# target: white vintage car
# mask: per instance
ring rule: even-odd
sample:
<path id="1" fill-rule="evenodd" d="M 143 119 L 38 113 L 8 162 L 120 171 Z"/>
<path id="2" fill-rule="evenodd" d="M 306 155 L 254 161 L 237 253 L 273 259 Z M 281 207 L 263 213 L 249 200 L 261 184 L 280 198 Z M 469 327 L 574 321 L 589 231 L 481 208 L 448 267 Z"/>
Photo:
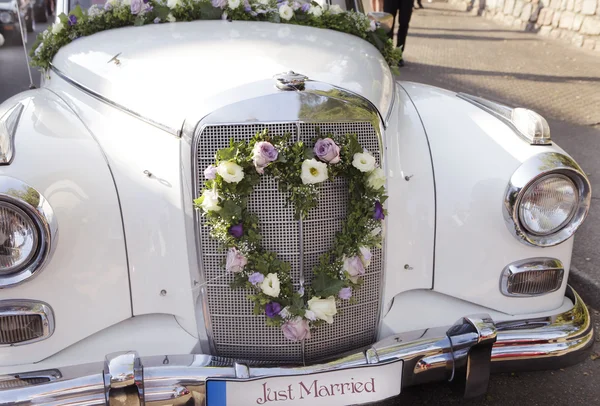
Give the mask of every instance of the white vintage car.
<path id="1" fill-rule="evenodd" d="M 398 395 L 404 387 L 432 381 L 450 381 L 468 397 L 484 394 L 491 372 L 563 367 L 583 360 L 594 339 L 587 306 L 567 284 L 574 234 L 586 217 L 591 197 L 590 183 L 576 162 L 552 142 L 546 120 L 530 110 L 503 106 L 480 98 L 395 79 L 389 66 L 399 57 L 381 35 L 383 15 L 371 14 L 372 20 L 345 7 L 363 10 L 360 3 L 331 4 L 225 0 L 116 1 L 86 9 L 58 0 L 57 10 L 64 13 L 34 47 L 33 62 L 44 69 L 42 87 L 9 98 L 0 107 L 0 404 L 103 405 L 337 405 L 369 403 Z"/>

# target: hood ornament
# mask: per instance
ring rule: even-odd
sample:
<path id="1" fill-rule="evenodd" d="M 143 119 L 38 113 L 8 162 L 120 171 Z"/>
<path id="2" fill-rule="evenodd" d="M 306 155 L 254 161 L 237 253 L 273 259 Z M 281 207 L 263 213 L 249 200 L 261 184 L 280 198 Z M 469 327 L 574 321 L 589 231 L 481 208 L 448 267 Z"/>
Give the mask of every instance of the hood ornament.
<path id="1" fill-rule="evenodd" d="M 278 74 L 273 77 L 276 81 L 276 85 L 279 89 L 284 90 L 304 90 L 305 86 L 305 82 L 308 78 L 308 77 L 298 73 L 291 71 Z"/>

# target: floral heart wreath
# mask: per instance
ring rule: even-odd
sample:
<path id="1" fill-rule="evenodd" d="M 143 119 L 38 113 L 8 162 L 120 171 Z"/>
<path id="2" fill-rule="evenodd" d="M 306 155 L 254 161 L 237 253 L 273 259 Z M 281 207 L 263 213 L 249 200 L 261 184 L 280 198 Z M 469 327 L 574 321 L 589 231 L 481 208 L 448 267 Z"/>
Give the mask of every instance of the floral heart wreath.
<path id="1" fill-rule="evenodd" d="M 196 208 L 202 208 L 212 235 L 227 248 L 226 271 L 235 274 L 231 288 L 247 288 L 255 292 L 247 297 L 254 303 L 254 314 L 265 314 L 268 326 L 281 326 L 284 336 L 294 342 L 310 338 L 310 329 L 325 323 L 333 324 L 337 300 L 352 300 L 353 291 L 360 287 L 371 257 L 370 247 L 381 245 L 381 222 L 386 214 L 382 204 L 386 199 L 384 171 L 377 166 L 375 158 L 360 146 L 356 133 L 341 137 L 317 135 L 312 149 L 300 141 L 291 144 L 289 133 L 283 136 L 270 136 L 266 129 L 254 136 L 249 142 L 232 140 L 229 147 L 216 151 L 216 163 L 203 170 L 206 180 L 202 195 L 194 201 Z M 258 217 L 246 209 L 248 198 L 262 175 L 270 175 L 278 180 L 280 191 L 289 192 L 297 218 L 304 218 L 318 203 L 319 183 L 340 176 L 348 179 L 350 196 L 347 217 L 330 250 L 321 255 L 310 287 L 294 292 L 290 274 L 290 264 L 277 258 L 276 253 L 262 249 Z"/>

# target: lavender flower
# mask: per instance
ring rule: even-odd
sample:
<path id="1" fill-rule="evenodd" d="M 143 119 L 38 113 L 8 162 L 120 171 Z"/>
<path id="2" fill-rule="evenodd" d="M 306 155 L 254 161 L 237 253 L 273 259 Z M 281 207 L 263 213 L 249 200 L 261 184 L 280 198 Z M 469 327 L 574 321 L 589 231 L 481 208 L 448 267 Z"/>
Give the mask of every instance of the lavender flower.
<path id="1" fill-rule="evenodd" d="M 204 171 L 204 175 L 207 180 L 212 180 L 216 178 L 217 172 L 217 167 L 216 167 L 213 165 L 209 165 Z M 157 17 L 158 20 L 160 21 L 160 18 Z M 155 23 L 157 22 L 155 18 Z"/>
<path id="2" fill-rule="evenodd" d="M 271 302 L 267 304 L 265 308 L 265 312 L 267 317 L 272 318 L 278 315 L 280 312 L 282 308 L 280 304 L 276 302 Z"/>
<path id="3" fill-rule="evenodd" d="M 149 3 L 149 0 L 143 0 L 144 5 L 145 4 Z"/>
<path id="4" fill-rule="evenodd" d="M 143 1 L 141 0 L 131 0 L 130 10 L 132 15 L 136 15 L 140 13 L 142 10 L 143 5 Z"/>
<path id="5" fill-rule="evenodd" d="M 301 7 L 300 3 L 299 3 L 295 1 L 292 4 L 292 8 L 295 12 L 296 11 Z"/>
<path id="6" fill-rule="evenodd" d="M 249 13 L 253 10 L 252 9 L 250 5 L 246 5 L 245 4 L 244 9 L 247 13 Z"/>
<path id="7" fill-rule="evenodd" d="M 378 201 L 375 202 L 374 213 L 373 218 L 376 220 L 383 220 L 385 217 L 383 208 L 382 204 Z"/>
<path id="8" fill-rule="evenodd" d="M 352 288 L 350 287 L 345 287 L 347 288 L 343 288 L 339 291 L 338 296 L 341 298 L 339 299 L 347 300 L 351 298 L 352 296 Z"/>
<path id="9" fill-rule="evenodd" d="M 213 7 L 224 9 L 227 5 L 227 0 L 211 0 L 211 5 L 212 3 Z"/>
<path id="10" fill-rule="evenodd" d="M 310 10 L 310 6 L 311 7 L 309 3 L 304 3 L 301 8 L 302 11 L 306 13 Z"/>
<path id="11" fill-rule="evenodd" d="M 74 15 L 70 15 L 68 18 L 68 22 L 69 26 L 73 26 L 77 24 L 77 17 Z"/>
<path id="12" fill-rule="evenodd" d="M 264 280 L 264 275 L 258 272 L 254 272 L 249 276 L 248 280 L 251 284 L 255 286 L 263 282 Z"/>
<path id="13" fill-rule="evenodd" d="M 300 341 L 311 338 L 310 329 L 308 321 L 299 317 L 293 318 L 295 319 L 290 320 L 283 324 L 282 329 L 283 334 L 288 340 L 295 341 Z"/>
<path id="14" fill-rule="evenodd" d="M 153 21 L 154 24 L 157 24 L 161 22 L 161 19 L 158 17 L 156 17 Z"/>
<path id="15" fill-rule="evenodd" d="M 340 160 L 340 147 L 330 138 L 323 138 L 317 140 L 314 147 L 314 152 L 317 157 L 322 161 L 331 164 L 337 164 Z"/>
<path id="16" fill-rule="evenodd" d="M 106 2 L 104 6 L 104 9 L 105 11 L 109 11 L 113 9 L 113 4 L 110 2 Z"/>
<path id="17" fill-rule="evenodd" d="M 231 235 L 236 238 L 241 238 L 243 235 L 244 234 L 243 225 L 244 224 L 240 223 L 239 224 L 231 226 L 228 231 L 230 235 Z"/>
<path id="18" fill-rule="evenodd" d="M 269 142 L 265 141 L 260 142 L 256 143 L 253 149 L 253 162 L 257 172 L 263 175 L 264 171 L 264 168 L 270 163 L 274 161 L 278 158 L 278 152 L 276 148 Z"/>

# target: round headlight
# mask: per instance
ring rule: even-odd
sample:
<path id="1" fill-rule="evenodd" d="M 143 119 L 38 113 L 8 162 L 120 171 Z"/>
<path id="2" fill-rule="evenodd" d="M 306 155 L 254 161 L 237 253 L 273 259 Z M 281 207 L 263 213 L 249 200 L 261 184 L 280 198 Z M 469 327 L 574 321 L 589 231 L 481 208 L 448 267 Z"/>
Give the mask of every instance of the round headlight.
<path id="1" fill-rule="evenodd" d="M 0 12 L 0 22 L 4 24 L 9 24 L 13 22 L 13 17 L 11 13 L 7 12 Z"/>
<path id="2" fill-rule="evenodd" d="M 504 215 L 508 229 L 520 242 L 529 245 L 544 247 L 553 246 L 561 243 L 570 238 L 583 222 L 587 215 L 591 201 L 591 186 L 583 170 L 569 156 L 556 152 L 545 152 L 534 156 L 522 163 L 512 175 L 506 190 L 504 201 Z"/>
<path id="3" fill-rule="evenodd" d="M 0 275 L 7 275 L 19 270 L 26 266 L 34 257 L 38 248 L 39 232 L 32 218 L 19 208 L 11 203 L 0 201 Z"/>
<path id="4" fill-rule="evenodd" d="M 536 235 L 548 235 L 556 232 L 566 225 L 572 218 L 578 205 L 578 191 L 576 185 L 567 177 L 563 175 L 547 175 L 538 180 L 529 187 L 524 194 L 521 200 L 519 213 L 519 217 L 524 227 L 530 232 Z"/>

